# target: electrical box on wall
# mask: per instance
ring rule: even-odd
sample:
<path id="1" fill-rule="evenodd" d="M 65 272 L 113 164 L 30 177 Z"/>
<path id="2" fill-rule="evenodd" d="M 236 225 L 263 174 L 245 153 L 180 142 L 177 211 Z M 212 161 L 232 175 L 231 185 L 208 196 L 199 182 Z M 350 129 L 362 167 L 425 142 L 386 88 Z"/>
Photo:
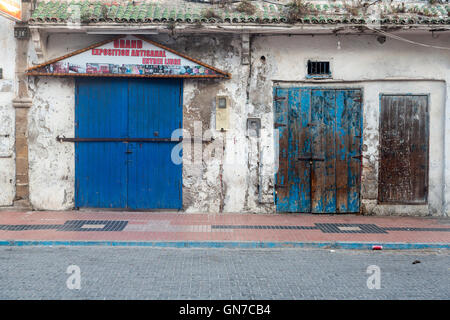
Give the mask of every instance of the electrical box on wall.
<path id="1" fill-rule="evenodd" d="M 229 111 L 230 105 L 229 98 L 226 96 L 217 96 L 216 99 L 216 130 L 223 131 L 224 131 L 229 129 Z"/>
<path id="2" fill-rule="evenodd" d="M 257 118 L 248 118 L 247 121 L 247 136 L 252 137 L 259 137 L 260 135 L 261 123 L 261 119 Z"/>

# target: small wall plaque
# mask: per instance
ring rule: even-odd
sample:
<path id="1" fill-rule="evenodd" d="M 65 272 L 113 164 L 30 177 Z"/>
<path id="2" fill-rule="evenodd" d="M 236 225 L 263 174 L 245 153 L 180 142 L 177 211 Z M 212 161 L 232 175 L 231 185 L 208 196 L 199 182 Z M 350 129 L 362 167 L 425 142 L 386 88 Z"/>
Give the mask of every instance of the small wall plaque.
<path id="1" fill-rule="evenodd" d="M 260 135 L 261 123 L 261 119 L 257 118 L 248 118 L 247 121 L 247 132 L 248 136 L 259 137 Z"/>
<path id="2" fill-rule="evenodd" d="M 18 39 L 28 39 L 30 36 L 30 32 L 28 27 L 15 27 L 14 30 L 14 37 Z"/>

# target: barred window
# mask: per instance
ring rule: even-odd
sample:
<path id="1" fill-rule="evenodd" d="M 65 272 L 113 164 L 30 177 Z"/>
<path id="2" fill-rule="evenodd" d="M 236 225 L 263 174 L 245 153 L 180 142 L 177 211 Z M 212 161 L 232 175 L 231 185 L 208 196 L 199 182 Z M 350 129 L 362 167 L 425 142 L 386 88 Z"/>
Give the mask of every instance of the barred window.
<path id="1" fill-rule="evenodd" d="M 330 63 L 329 61 L 313 61 L 309 60 L 307 66 L 308 75 L 311 76 L 331 76 Z"/>

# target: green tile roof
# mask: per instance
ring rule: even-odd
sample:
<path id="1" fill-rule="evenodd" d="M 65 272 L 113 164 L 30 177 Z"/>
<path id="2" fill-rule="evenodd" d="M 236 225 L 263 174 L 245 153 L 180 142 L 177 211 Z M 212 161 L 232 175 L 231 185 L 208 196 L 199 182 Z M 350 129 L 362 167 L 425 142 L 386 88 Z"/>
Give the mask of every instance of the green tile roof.
<path id="1" fill-rule="evenodd" d="M 416 24 L 435 25 L 450 25 L 450 5 L 407 4 L 406 7 L 382 7 L 381 15 L 377 17 L 362 14 L 361 9 L 351 10 L 340 4 L 331 2 L 327 4 L 306 4 L 310 7 L 305 14 L 293 18 L 289 14 L 285 6 L 272 4 L 263 1 L 255 2 L 257 10 L 254 15 L 239 12 L 235 9 L 226 9 L 215 6 L 179 1 L 162 1 L 158 3 L 143 0 L 138 3 L 130 2 L 99 1 L 95 2 L 86 0 L 82 1 L 39 1 L 30 19 L 30 24 L 64 24 L 71 21 L 75 21 L 78 15 L 82 24 L 109 23 L 125 24 L 130 23 L 155 24 L 168 23 L 191 24 L 259 24 L 263 25 L 278 24 L 359 24 L 374 23 L 404 25 Z"/>

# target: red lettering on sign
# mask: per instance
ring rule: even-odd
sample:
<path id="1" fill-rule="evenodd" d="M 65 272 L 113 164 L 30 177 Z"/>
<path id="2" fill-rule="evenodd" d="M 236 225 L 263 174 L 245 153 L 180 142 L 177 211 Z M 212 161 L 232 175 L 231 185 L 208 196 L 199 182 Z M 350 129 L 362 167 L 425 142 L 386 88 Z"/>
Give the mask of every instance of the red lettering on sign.
<path id="1" fill-rule="evenodd" d="M 168 58 L 170 59 L 165 59 L 165 64 L 168 65 L 180 65 L 181 63 L 181 59 L 174 59 Z"/>
<path id="2" fill-rule="evenodd" d="M 114 48 L 121 48 L 119 49 L 131 48 L 142 49 L 143 45 L 142 40 L 114 40 Z"/>

